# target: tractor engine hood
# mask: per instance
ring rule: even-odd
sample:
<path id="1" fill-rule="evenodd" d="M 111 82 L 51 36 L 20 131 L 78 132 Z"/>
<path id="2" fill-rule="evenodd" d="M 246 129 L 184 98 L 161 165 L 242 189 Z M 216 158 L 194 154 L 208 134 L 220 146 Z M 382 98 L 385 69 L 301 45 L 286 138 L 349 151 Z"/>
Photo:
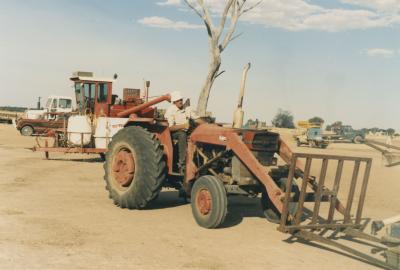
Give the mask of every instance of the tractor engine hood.
<path id="1" fill-rule="evenodd" d="M 279 134 L 265 130 L 242 129 L 228 128 L 224 127 L 214 124 L 202 124 L 195 129 L 190 136 L 190 141 L 195 142 L 206 143 L 218 145 L 228 145 L 229 138 L 234 135 L 238 135 L 242 140 L 245 145 L 252 151 L 256 151 L 277 152 L 279 145 Z"/>

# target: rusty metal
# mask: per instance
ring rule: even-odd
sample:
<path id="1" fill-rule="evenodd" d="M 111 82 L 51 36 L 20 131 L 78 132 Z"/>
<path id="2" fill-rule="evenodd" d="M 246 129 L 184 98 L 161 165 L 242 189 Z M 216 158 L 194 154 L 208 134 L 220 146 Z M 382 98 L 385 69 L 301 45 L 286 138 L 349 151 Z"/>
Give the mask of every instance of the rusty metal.
<path id="1" fill-rule="evenodd" d="M 385 159 L 387 164 L 385 165 L 388 167 L 399 165 L 400 165 L 400 154 L 398 151 L 400 151 L 400 147 L 389 144 L 383 143 L 378 141 L 367 139 L 365 139 L 361 142 L 368 146 L 380 152 Z M 392 152 L 387 149 L 392 149 L 397 150 L 397 152 Z"/>
<path id="2" fill-rule="evenodd" d="M 396 269 L 379 259 L 333 240 L 329 232 L 335 233 L 338 238 L 341 234 L 347 241 L 356 238 L 372 243 L 379 246 L 383 252 L 387 247 L 382 239 L 365 233 L 362 231 L 365 226 L 362 222 L 362 215 L 372 163 L 372 158 L 353 157 L 298 153 L 292 153 L 290 163 L 291 164 L 283 203 L 283 207 L 280 224 L 278 229 L 283 232 L 290 233 L 297 238 L 335 247 L 355 256 L 368 263 L 390 270 Z M 296 168 L 295 164 L 299 164 L 299 159 L 305 159 L 305 169 L 301 179 L 302 182 L 297 207 L 292 219 L 289 213 L 289 204 L 294 199 L 289 195 L 292 193 L 294 177 Z M 353 169 L 348 191 L 343 189 L 342 192 L 347 193 L 345 207 L 337 207 L 341 204 L 338 198 L 338 193 L 340 189 L 340 185 L 343 184 L 342 175 L 343 169 L 345 165 L 352 165 Z M 316 189 L 309 180 L 309 175 L 313 159 L 322 160 L 322 165 L 319 177 L 315 179 Z M 303 213 L 307 207 L 303 206 L 307 196 L 307 186 L 311 186 L 315 193 L 314 200 L 314 206 L 308 206 L 312 213 L 311 217 L 304 218 Z M 328 182 L 327 175 L 328 164 L 334 164 L 336 167 L 334 178 L 332 190 L 331 190 L 324 184 Z M 328 197 L 329 208 L 326 220 L 321 213 L 320 208 L 324 195 Z M 358 203 L 356 209 L 352 212 L 353 201 L 357 195 Z M 335 212 L 341 213 L 341 219 L 335 219 Z M 358 193 L 356 188 L 361 183 L 361 187 Z"/>
<path id="3" fill-rule="evenodd" d="M 337 200 L 337 196 L 339 191 L 340 182 L 343 170 L 344 160 L 340 160 L 339 159 L 338 164 L 336 171 L 335 178 L 332 191 L 333 193 L 330 199 L 330 206 L 328 216 L 328 223 L 331 223 L 333 220 L 334 215 L 334 211 L 336 207 Z"/>
<path id="4" fill-rule="evenodd" d="M 170 99 L 170 95 L 165 95 L 161 96 L 148 102 L 142 104 L 131 108 L 118 113 L 117 116 L 120 117 L 126 117 L 130 115 L 140 111 L 147 108 L 151 107 L 151 106 L 164 101 L 169 101 Z"/>
<path id="5" fill-rule="evenodd" d="M 33 151 L 46 152 L 71 153 L 85 153 L 87 154 L 92 153 L 96 153 L 101 154 L 99 153 L 104 153 L 108 150 L 107 149 L 99 148 L 83 148 L 77 147 L 67 148 L 57 147 L 59 148 L 51 147 L 46 147 L 34 146 L 33 148 L 29 148 Z"/>
<path id="6" fill-rule="evenodd" d="M 315 233 L 303 230 L 296 231 L 293 235 L 304 240 L 308 241 L 319 242 L 319 243 L 335 247 L 355 256 L 371 264 L 390 270 L 398 270 L 398 269 L 388 264 L 387 263 L 376 258 L 368 255 L 355 249 L 349 247 L 336 241 L 331 240 L 328 238 Z M 372 242 L 378 242 L 379 238 L 378 240 Z M 360 235 L 356 236 L 360 238 Z"/>
<path id="7" fill-rule="evenodd" d="M 199 212 L 203 215 L 208 215 L 210 212 L 212 208 L 212 199 L 211 194 L 207 189 L 203 189 L 199 191 L 196 196 L 196 206 L 199 210 Z"/>
<path id="8" fill-rule="evenodd" d="M 114 176 L 114 179 L 123 187 L 128 187 L 132 182 L 134 177 L 135 169 L 135 161 L 133 155 L 130 151 L 123 149 L 114 157 L 112 168 Z"/>
<path id="9" fill-rule="evenodd" d="M 295 218 L 295 223 L 298 224 L 300 223 L 303 212 L 303 207 L 304 205 L 307 188 L 308 180 L 310 176 L 310 171 L 312 163 L 312 159 L 311 158 L 307 158 L 305 167 L 304 176 L 302 183 L 298 205 L 299 211 L 296 213 Z"/>
<path id="10" fill-rule="evenodd" d="M 360 224 L 361 218 L 367 187 L 372 162 L 371 158 L 354 157 L 298 153 L 293 153 L 292 158 L 288 181 L 294 173 L 295 167 L 293 164 L 297 164 L 299 159 L 306 158 L 306 169 L 302 179 L 303 183 L 300 191 L 298 208 L 295 221 L 290 224 L 282 223 L 279 230 L 290 232 L 294 229 L 298 229 L 306 225 L 301 225 L 301 215 L 304 210 L 304 199 L 306 195 L 306 184 L 311 184 L 308 180 L 309 172 L 313 158 L 322 160 L 322 165 L 319 178 L 316 180 L 317 184 L 317 190 L 315 191 L 313 213 L 311 221 L 305 228 L 310 228 L 310 225 L 318 225 L 317 228 L 322 228 L 325 226 L 331 228 L 337 226 L 337 222 L 332 224 L 335 210 L 339 202 L 337 197 L 341 180 L 344 162 L 355 162 L 345 209 L 344 213 L 338 212 L 344 215 L 343 224 L 355 224 L 357 228 Z M 355 223 L 351 221 L 351 210 L 360 168 L 362 162 L 366 164 L 357 211 L 357 217 Z M 325 186 L 328 164 L 331 160 L 338 160 L 332 191 Z M 323 200 L 323 194 L 329 197 L 329 201 L 330 205 L 328 213 L 328 218 L 322 223 L 318 219 L 320 216 L 320 205 Z M 283 213 L 287 209 L 290 202 L 290 196 L 292 186 L 288 184 L 285 194 L 284 209 Z M 282 214 L 283 221 L 286 217 Z"/>

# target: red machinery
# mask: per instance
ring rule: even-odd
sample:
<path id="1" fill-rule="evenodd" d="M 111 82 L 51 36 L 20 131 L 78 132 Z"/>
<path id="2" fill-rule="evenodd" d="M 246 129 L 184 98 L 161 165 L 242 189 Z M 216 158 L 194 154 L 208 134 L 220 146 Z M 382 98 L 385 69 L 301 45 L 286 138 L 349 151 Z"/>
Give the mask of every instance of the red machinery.
<path id="1" fill-rule="evenodd" d="M 279 224 L 279 230 L 307 241 L 313 241 L 339 248 L 372 264 L 389 269 L 396 269 L 383 261 L 332 240 L 325 233 L 334 231 L 348 238 L 356 238 L 382 245 L 384 250 L 387 243 L 383 240 L 363 232 L 362 214 L 372 162 L 371 158 L 293 153 L 278 134 L 265 130 L 229 128 L 213 123 L 203 124 L 192 129 L 188 142 L 185 174 L 181 173 L 177 166 L 177 149 L 171 137 L 167 121 L 155 118 L 145 118 L 135 115 L 138 109 L 132 108 L 117 114 L 121 116 L 131 116 L 125 126 L 113 138 L 107 149 L 104 180 L 110 197 L 120 208 L 139 209 L 144 208 L 156 199 L 162 187 L 172 187 L 178 189 L 184 197 L 190 199 L 194 219 L 201 227 L 212 228 L 221 226 L 224 222 L 228 209 L 228 196 L 239 195 L 254 197 L 262 193 L 261 202 L 264 213 L 268 220 Z M 339 188 L 342 181 L 342 174 L 344 166 L 352 166 L 352 174 L 345 202 L 339 201 Z M 328 181 L 328 165 L 336 166 L 333 181 Z M 311 176 L 312 164 L 319 172 L 319 177 Z M 329 205 L 327 212 L 323 214 L 321 205 L 326 201 Z M 140 105 L 142 110 L 157 101 Z M 357 208 L 353 207 L 353 202 L 357 202 Z M 357 192 L 356 185 L 362 185 Z M 234 126 L 241 126 L 236 121 Z M 277 156 L 280 161 L 279 167 Z"/>

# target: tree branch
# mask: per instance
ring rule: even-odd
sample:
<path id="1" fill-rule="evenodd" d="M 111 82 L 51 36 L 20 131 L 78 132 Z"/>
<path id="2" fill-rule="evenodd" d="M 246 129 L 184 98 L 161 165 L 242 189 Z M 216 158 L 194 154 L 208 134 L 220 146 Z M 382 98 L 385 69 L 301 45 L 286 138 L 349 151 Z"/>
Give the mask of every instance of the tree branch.
<path id="1" fill-rule="evenodd" d="M 204 4 L 204 0 L 198 0 L 198 4 L 199 4 L 203 11 L 204 16 L 203 18 L 206 23 L 209 27 L 209 32 L 214 39 L 215 36 L 215 28 L 213 24 L 213 22 L 210 15 L 209 10 L 205 3 Z"/>
<path id="2" fill-rule="evenodd" d="M 240 16 L 245 13 L 253 9 L 259 5 L 264 1 L 262 0 L 259 1 L 255 4 L 252 6 L 251 6 L 248 8 L 242 10 L 239 16 Z M 246 1 L 243 1 L 242 7 L 243 7 Z"/>
<path id="3" fill-rule="evenodd" d="M 193 5 L 187 0 L 184 0 L 185 3 L 194 11 L 195 11 L 195 12 L 200 18 L 204 20 L 204 17 L 202 13 L 201 15 L 201 12 Z"/>
<path id="4" fill-rule="evenodd" d="M 216 37 L 217 35 L 217 39 L 219 39 L 224 29 L 228 13 L 232 6 L 232 4 L 237 0 L 229 0 L 229 1 L 226 5 L 224 10 L 221 16 L 221 19 L 219 28 Z"/>
<path id="5" fill-rule="evenodd" d="M 232 37 L 229 41 L 230 42 L 236 39 L 242 35 L 244 33 L 240 33 Z"/>
<path id="6" fill-rule="evenodd" d="M 225 70 L 224 70 L 220 72 L 216 75 L 215 74 L 215 78 L 213 79 L 215 79 L 224 73 L 225 73 Z"/>
<path id="7" fill-rule="evenodd" d="M 231 14 L 231 23 L 229 29 L 228 29 L 226 34 L 224 40 L 219 47 L 221 53 L 226 48 L 229 43 L 236 28 L 237 23 L 240 13 L 240 9 L 239 11 L 240 6 L 237 0 L 235 0 L 235 1 L 232 7 Z"/>
<path id="8" fill-rule="evenodd" d="M 185 3 L 202 19 L 206 27 L 207 31 L 208 34 L 210 38 L 214 38 L 214 31 L 213 29 L 214 27 L 211 20 L 207 9 L 201 5 L 205 5 L 204 4 L 203 0 L 198 0 L 198 4 L 202 7 L 203 13 L 200 12 L 194 5 L 189 2 L 189 0 L 184 0 Z"/>

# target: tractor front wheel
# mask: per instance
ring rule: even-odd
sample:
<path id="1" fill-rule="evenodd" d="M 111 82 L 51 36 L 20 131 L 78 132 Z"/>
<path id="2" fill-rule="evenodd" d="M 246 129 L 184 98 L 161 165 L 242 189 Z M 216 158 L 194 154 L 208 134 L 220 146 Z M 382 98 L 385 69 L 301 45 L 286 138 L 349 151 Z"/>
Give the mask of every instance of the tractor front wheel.
<path id="1" fill-rule="evenodd" d="M 166 176 L 166 166 L 161 145 L 154 135 L 140 127 L 132 126 L 121 129 L 114 137 L 106 154 L 106 160 L 104 164 L 106 187 L 115 204 L 122 208 L 136 209 L 140 209 L 145 207 L 156 198 L 160 191 Z"/>
<path id="2" fill-rule="evenodd" d="M 195 182 L 192 188 L 191 195 L 191 202 L 192 212 L 195 219 L 198 225 L 205 228 L 215 228 L 219 226 L 224 222 L 227 212 L 227 196 L 225 188 L 222 182 L 216 177 L 207 175 L 208 176 L 202 176 L 197 180 Z"/>

